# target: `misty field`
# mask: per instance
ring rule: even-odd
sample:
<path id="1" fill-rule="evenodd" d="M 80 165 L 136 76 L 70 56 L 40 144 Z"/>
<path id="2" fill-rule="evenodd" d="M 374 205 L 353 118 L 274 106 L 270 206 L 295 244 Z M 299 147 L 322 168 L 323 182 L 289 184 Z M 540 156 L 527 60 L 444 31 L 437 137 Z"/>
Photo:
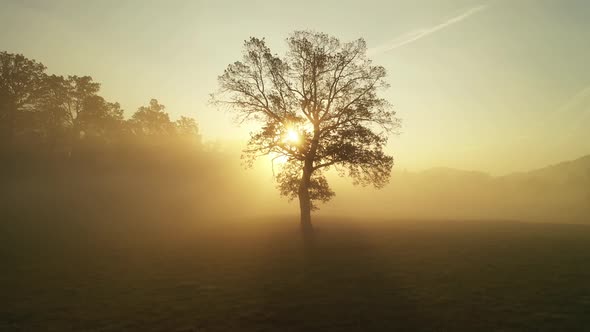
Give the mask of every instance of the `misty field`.
<path id="1" fill-rule="evenodd" d="M 0 332 L 137 331 L 187 332 L 312 331 L 590 331 L 590 32 L 590 0 L 550 1 L 383 0 L 365 1 L 144 1 L 0 0 L 0 302 Z"/>
<path id="2" fill-rule="evenodd" d="M 48 220 L 33 225 L 22 220 L 2 223 L 0 252 L 3 266 L 0 282 L 3 288 L 0 315 L 0 330 L 5 331 L 393 331 L 577 331 L 588 329 L 590 322 L 590 227 L 581 225 L 532 224 L 513 222 L 453 222 L 413 221 L 369 222 L 359 219 L 318 218 L 314 242 L 306 245 L 300 241 L 296 217 L 269 218 L 262 220 L 244 220 L 240 222 L 198 222 L 199 226 L 180 226 L 173 223 L 150 227 L 139 223 L 69 224 Z"/>

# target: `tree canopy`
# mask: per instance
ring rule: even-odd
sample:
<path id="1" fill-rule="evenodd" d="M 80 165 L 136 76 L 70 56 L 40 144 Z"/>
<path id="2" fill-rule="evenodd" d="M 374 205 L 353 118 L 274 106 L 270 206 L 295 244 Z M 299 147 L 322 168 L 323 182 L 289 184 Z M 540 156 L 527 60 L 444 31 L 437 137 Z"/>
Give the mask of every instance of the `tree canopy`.
<path id="1" fill-rule="evenodd" d="M 155 99 L 151 100 L 148 106 L 140 106 L 128 121 L 124 117 L 124 112 L 119 103 L 108 101 L 100 95 L 100 85 L 89 76 L 66 76 L 50 75 L 45 72 L 46 68 L 43 64 L 19 54 L 0 52 L 0 133 L 2 140 L 0 152 L 14 151 L 26 146 L 40 152 L 52 154 L 67 152 L 68 157 L 83 145 L 93 144 L 106 146 L 113 143 L 126 144 L 135 141 L 156 143 L 180 139 L 200 143 L 200 138 L 196 121 L 188 117 L 181 117 L 176 121 L 171 120 L 164 106 Z"/>
<path id="2" fill-rule="evenodd" d="M 303 224 L 311 228 L 309 211 L 317 207 L 316 201 L 328 201 L 334 194 L 327 182 L 325 171 L 331 167 L 336 169 L 340 175 L 350 177 L 355 184 L 372 185 L 379 188 L 387 184 L 394 159 L 383 151 L 389 135 L 398 128 L 399 122 L 388 101 L 379 96 L 379 92 L 388 87 L 385 68 L 373 64 L 367 57 L 366 42 L 362 39 L 344 43 L 327 34 L 305 31 L 297 31 L 287 38 L 287 52 L 282 56 L 272 53 L 265 40 L 253 37 L 245 41 L 242 60 L 230 64 L 219 78 L 219 91 L 213 95 L 213 100 L 217 105 L 229 107 L 241 122 L 251 120 L 260 124 L 260 129 L 252 134 L 245 150 L 245 156 L 251 161 L 262 155 L 268 155 L 283 160 L 283 167 L 276 177 L 281 194 L 290 198 L 299 197 Z"/>

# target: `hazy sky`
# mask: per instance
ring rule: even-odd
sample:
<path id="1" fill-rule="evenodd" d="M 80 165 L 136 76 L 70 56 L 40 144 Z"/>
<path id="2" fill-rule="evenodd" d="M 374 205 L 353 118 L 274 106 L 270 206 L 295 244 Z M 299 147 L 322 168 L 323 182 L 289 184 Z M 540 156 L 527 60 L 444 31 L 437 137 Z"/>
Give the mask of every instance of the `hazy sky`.
<path id="1" fill-rule="evenodd" d="M 438 0 L 328 1 L 309 0 L 289 1 L 177 1 L 119 0 L 114 1 L 52 0 L 0 0 L 0 50 L 25 54 L 44 63 L 51 73 L 89 75 L 102 84 L 102 93 L 108 100 L 120 102 L 128 115 L 153 97 L 166 105 L 173 118 L 185 114 L 196 117 L 206 139 L 241 139 L 247 137 L 248 128 L 237 128 L 229 116 L 207 104 L 209 94 L 217 88 L 217 77 L 229 63 L 240 59 L 243 40 L 251 36 L 265 37 L 273 50 L 282 53 L 285 37 L 295 29 L 310 29 L 332 34 L 344 40 L 362 37 L 367 41 L 374 62 L 387 67 L 391 88 L 383 95 L 394 104 L 403 122 L 402 135 L 391 138 L 389 146 L 399 168 L 418 169 L 440 166 L 482 170 L 496 174 L 527 169 L 578 157 L 590 152 L 590 0 L 565 0 L 447 1 Z"/>

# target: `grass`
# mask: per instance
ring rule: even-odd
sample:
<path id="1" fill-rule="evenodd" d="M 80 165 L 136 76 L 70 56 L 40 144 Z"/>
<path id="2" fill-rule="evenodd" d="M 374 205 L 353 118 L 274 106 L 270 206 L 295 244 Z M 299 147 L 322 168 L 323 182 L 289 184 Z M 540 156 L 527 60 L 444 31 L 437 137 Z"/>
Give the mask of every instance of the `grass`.
<path id="1" fill-rule="evenodd" d="M 584 331 L 590 327 L 590 227 L 579 225 L 533 224 L 510 222 L 364 222 L 360 220 L 341 222 L 335 218 L 319 218 L 314 246 L 304 246 L 299 239 L 295 219 L 262 222 L 220 223 L 206 227 L 182 228 L 178 226 L 147 228 L 140 224 L 123 226 L 112 221 L 105 227 L 61 225 L 53 220 L 45 220 L 45 226 L 23 222 L 2 224 L 0 250 L 3 266 L 0 282 L 3 286 L 0 319 L 0 331 Z"/>

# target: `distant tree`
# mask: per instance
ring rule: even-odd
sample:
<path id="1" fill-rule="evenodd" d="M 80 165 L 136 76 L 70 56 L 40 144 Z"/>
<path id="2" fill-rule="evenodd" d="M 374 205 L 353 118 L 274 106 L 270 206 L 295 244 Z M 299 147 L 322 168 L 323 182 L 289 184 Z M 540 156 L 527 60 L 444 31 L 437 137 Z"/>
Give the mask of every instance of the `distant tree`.
<path id="1" fill-rule="evenodd" d="M 70 95 L 67 82 L 62 76 L 51 75 L 44 78 L 40 94 L 41 96 L 35 109 L 36 117 L 39 121 L 39 129 L 50 151 L 52 151 L 56 148 L 59 139 L 68 136 L 69 126 L 68 103 L 69 105 Z"/>
<path id="2" fill-rule="evenodd" d="M 181 116 L 181 118 L 175 122 L 176 132 L 179 137 L 193 141 L 200 142 L 200 136 L 199 132 L 198 125 L 195 119 L 185 116 Z"/>
<path id="3" fill-rule="evenodd" d="M 156 100 L 151 100 L 148 106 L 140 107 L 130 120 L 125 121 L 121 105 L 105 100 L 100 94 L 100 85 L 89 76 L 69 76 L 47 75 L 43 65 L 22 55 L 0 52 L 0 161 L 0 176 L 9 176 L 30 166 L 32 170 L 45 161 L 51 161 L 52 165 L 63 165 L 79 169 L 100 163 L 114 165 L 147 159 L 152 155 L 160 162 L 164 151 L 147 151 L 137 142 L 148 143 L 149 148 L 161 149 L 163 143 L 170 147 L 177 143 L 178 149 L 166 149 L 170 158 L 184 158 L 182 151 L 194 152 L 195 143 L 200 147 L 201 143 L 196 120 L 188 117 L 182 117 L 176 121 L 171 121 L 163 106 Z M 75 160 L 69 159 L 75 155 Z"/>
<path id="4" fill-rule="evenodd" d="M 260 130 L 252 135 L 244 152 L 250 161 L 261 155 L 269 155 L 284 160 L 282 170 L 276 177 L 281 194 L 290 198 L 299 197 L 302 230 L 306 235 L 312 231 L 311 210 L 316 208 L 316 201 L 326 202 L 334 195 L 323 173 L 330 167 L 334 167 L 341 176 L 348 175 L 355 184 L 371 184 L 379 188 L 387 184 L 394 159 L 383 151 L 389 133 L 393 132 L 399 124 L 388 102 L 378 96 L 378 91 L 388 86 L 385 80 L 386 72 L 383 67 L 373 65 L 366 55 L 366 42 L 362 39 L 344 43 L 333 37 L 320 33 L 297 31 L 287 39 L 287 51 L 284 57 L 273 54 L 263 39 L 251 38 L 245 42 L 242 61 L 231 63 L 219 78 L 219 91 L 213 95 L 213 103 L 227 106 L 234 111 L 240 121 L 251 119 L 261 124 Z"/>
<path id="5" fill-rule="evenodd" d="M 116 139 L 120 133 L 124 119 L 123 112 L 119 103 L 115 103 L 107 102 L 103 97 L 95 95 L 85 99 L 83 106 L 84 112 L 81 113 L 79 117 L 79 124 L 80 134 L 84 137 L 89 137 L 98 138 L 104 141 L 112 141 Z"/>
<path id="6" fill-rule="evenodd" d="M 18 122 L 22 119 L 25 112 L 29 112 L 34 109 L 45 75 L 45 71 L 46 67 L 42 64 L 33 60 L 28 59 L 20 54 L 13 54 L 2 51 L 0 57 L 0 138 L 5 145 L 11 145 L 19 127 Z"/>
<path id="7" fill-rule="evenodd" d="M 116 132 L 123 120 L 123 112 L 118 103 L 109 103 L 102 97 L 98 95 L 100 84 L 93 81 L 90 76 L 69 76 L 65 78 L 61 76 L 52 75 L 46 77 L 43 82 L 40 102 L 37 108 L 41 121 L 43 130 L 50 147 L 54 149 L 58 137 L 62 138 L 62 148 L 72 149 L 82 138 L 93 137 L 101 137 L 104 141 L 117 136 Z"/>
<path id="8" fill-rule="evenodd" d="M 140 136 L 169 136 L 167 137 L 174 135 L 176 129 L 174 124 L 170 119 L 168 113 L 165 112 L 165 106 L 160 104 L 156 99 L 151 99 L 151 100 L 148 106 L 141 106 L 133 115 L 130 121 L 131 128 L 133 133 Z"/>
<path id="9" fill-rule="evenodd" d="M 73 140 L 77 140 L 84 131 L 83 124 L 84 117 L 88 119 L 93 110 L 96 116 L 96 109 L 91 109 L 87 107 L 94 104 L 90 103 L 91 98 L 96 100 L 100 88 L 100 84 L 92 81 L 94 80 L 89 76 L 84 76 L 80 77 L 76 76 L 68 76 L 66 82 L 68 90 L 68 100 L 66 104 L 67 110 L 67 119 L 72 129 Z"/>
<path id="10" fill-rule="evenodd" d="M 198 128 L 197 124 L 195 120 L 191 118 L 183 116 L 182 115 L 180 119 L 176 121 L 175 126 L 176 124 L 177 132 L 181 135 L 194 135 L 198 134 Z"/>

